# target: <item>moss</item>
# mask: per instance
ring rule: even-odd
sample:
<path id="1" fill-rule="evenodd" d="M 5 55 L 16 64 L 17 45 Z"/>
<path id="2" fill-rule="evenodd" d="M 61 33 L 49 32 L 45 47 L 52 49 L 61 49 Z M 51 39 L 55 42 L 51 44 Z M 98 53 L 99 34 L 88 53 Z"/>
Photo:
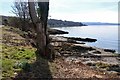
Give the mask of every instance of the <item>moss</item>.
<path id="1" fill-rule="evenodd" d="M 14 46 L 12 47 L 13 46 L 10 47 L 6 45 L 3 45 L 3 52 L 2 50 L 3 55 L 3 59 L 6 58 L 15 59 L 19 59 L 17 60 L 22 59 L 26 59 L 24 58 L 29 59 L 31 59 L 29 58 L 35 57 L 35 49 L 33 48 L 34 49 L 29 49 L 27 48 Z"/>
<path id="2" fill-rule="evenodd" d="M 13 73 L 13 69 L 14 61 L 9 59 L 6 59 L 2 60 L 2 75 L 3 77 L 7 77 L 11 75 L 13 75 L 14 71 Z"/>
<path id="3" fill-rule="evenodd" d="M 107 69 L 111 66 L 109 64 L 101 63 L 103 62 L 98 62 L 97 64 L 96 62 L 96 67 L 98 68 L 102 68 Z"/>

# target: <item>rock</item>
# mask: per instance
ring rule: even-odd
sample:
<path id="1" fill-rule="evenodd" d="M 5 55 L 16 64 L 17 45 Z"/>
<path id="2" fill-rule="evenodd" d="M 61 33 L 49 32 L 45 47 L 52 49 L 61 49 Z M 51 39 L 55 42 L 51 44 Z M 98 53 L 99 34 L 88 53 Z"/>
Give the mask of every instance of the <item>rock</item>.
<path id="1" fill-rule="evenodd" d="M 114 71 L 108 71 L 109 74 L 112 74 L 110 73 L 114 74 L 118 74 L 118 72 Z"/>
<path id="2" fill-rule="evenodd" d="M 102 78 L 102 76 L 100 75 L 94 75 L 98 78 Z"/>
<path id="3" fill-rule="evenodd" d="M 58 52 L 54 53 L 57 54 L 55 55 L 61 57 L 61 54 Z"/>
<path id="4" fill-rule="evenodd" d="M 14 75 L 17 75 L 17 72 L 15 72 Z"/>
<path id="5" fill-rule="evenodd" d="M 65 62 L 72 62 L 76 60 L 76 57 L 72 56 L 68 56 L 70 57 L 65 58 Z"/>
<path id="6" fill-rule="evenodd" d="M 65 57 L 71 56 L 68 54 L 63 54 L 64 58 Z"/>
<path id="7" fill-rule="evenodd" d="M 68 70 L 67 68 L 63 71 L 68 72 L 69 72 L 69 68 Z"/>
<path id="8" fill-rule="evenodd" d="M 87 63 L 88 66 L 95 66 L 95 64 L 93 63 Z"/>
<path id="9" fill-rule="evenodd" d="M 109 66 L 108 72 L 109 71 L 113 71 L 120 72 L 120 66 L 118 65 L 113 65 Z"/>
<path id="10" fill-rule="evenodd" d="M 81 61 L 79 60 L 77 60 L 73 63 L 77 64 L 81 64 Z"/>
<path id="11" fill-rule="evenodd" d="M 57 47 L 62 46 L 62 42 L 51 42 L 50 44 L 53 46 Z"/>
<path id="12" fill-rule="evenodd" d="M 110 49 L 104 49 L 105 52 L 110 52 L 115 53 L 117 51 Z"/>
<path id="13" fill-rule="evenodd" d="M 96 51 L 92 53 L 98 54 L 102 54 L 101 53 L 100 51 Z"/>
<path id="14" fill-rule="evenodd" d="M 75 68 L 74 71 L 78 72 L 79 70 L 79 68 Z"/>
<path id="15" fill-rule="evenodd" d="M 60 30 L 54 29 L 48 29 L 49 34 L 54 34 L 52 35 L 59 34 L 68 34 L 68 32 Z"/>
<path id="16" fill-rule="evenodd" d="M 96 42 L 98 40 L 96 39 L 88 38 L 84 38 L 72 37 L 64 37 L 66 38 L 79 41 L 92 42 Z"/>
<path id="17" fill-rule="evenodd" d="M 19 48 L 18 51 L 25 51 L 25 49 L 21 48 Z"/>

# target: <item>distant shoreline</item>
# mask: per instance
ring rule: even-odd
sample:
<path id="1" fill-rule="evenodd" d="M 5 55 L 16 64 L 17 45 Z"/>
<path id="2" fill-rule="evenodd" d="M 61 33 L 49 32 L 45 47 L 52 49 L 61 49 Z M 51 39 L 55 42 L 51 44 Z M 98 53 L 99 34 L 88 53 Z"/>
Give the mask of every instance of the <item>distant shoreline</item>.
<path id="1" fill-rule="evenodd" d="M 87 25 L 120 25 L 119 23 L 110 23 L 98 22 L 81 22 Z"/>

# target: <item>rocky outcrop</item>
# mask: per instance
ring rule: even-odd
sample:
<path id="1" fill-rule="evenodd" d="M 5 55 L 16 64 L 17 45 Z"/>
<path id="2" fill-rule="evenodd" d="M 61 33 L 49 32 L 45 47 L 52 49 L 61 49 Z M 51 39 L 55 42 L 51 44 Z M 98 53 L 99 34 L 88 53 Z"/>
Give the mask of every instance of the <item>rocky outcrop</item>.
<path id="1" fill-rule="evenodd" d="M 97 40 L 98 39 L 86 38 L 82 38 L 78 37 L 80 38 L 76 37 L 66 37 L 66 38 L 79 41 L 90 42 L 96 42 Z"/>
<path id="2" fill-rule="evenodd" d="M 68 34 L 68 32 L 60 30 L 54 29 L 48 29 L 48 33 L 53 35 L 54 33 L 54 35 L 57 34 Z"/>

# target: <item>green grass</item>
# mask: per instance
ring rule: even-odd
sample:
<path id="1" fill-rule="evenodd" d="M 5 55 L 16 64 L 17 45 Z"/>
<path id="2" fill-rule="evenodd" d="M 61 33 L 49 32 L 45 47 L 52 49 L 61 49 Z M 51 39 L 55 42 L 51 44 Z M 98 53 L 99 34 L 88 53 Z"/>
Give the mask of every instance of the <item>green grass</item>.
<path id="1" fill-rule="evenodd" d="M 13 73 L 13 69 L 14 61 L 9 59 L 6 59 L 2 60 L 2 76 L 4 77 L 8 77 L 12 75 L 13 75 L 14 71 Z"/>
<path id="2" fill-rule="evenodd" d="M 28 70 L 29 70 L 30 65 L 28 64 L 31 63 L 35 58 L 35 50 L 37 49 L 31 48 L 31 49 L 23 47 L 13 46 L 2 45 L 2 50 L 3 48 L 2 53 L 2 66 L 3 72 L 2 73 L 2 77 L 7 77 L 14 76 L 14 74 L 16 71 L 20 71 L 21 69 Z"/>
<path id="3" fill-rule="evenodd" d="M 24 43 L 27 43 L 27 40 L 21 36 L 25 35 L 23 34 L 27 34 L 27 33 L 22 31 L 17 28 L 12 28 L 8 26 L 6 27 L 2 27 L 3 41 L 2 45 L 1 43 L 0 46 L 1 48 L 2 46 L 2 52 L 0 52 L 0 56 L 2 53 L 2 59 L 0 61 L 2 64 L 2 77 L 3 79 L 9 77 L 15 77 L 17 73 L 24 71 L 22 70 L 26 71 L 30 71 L 28 70 L 35 71 L 37 72 L 35 73 L 41 72 L 41 75 L 43 72 L 43 74 L 48 72 L 48 68 L 50 68 L 50 71 L 53 72 L 57 72 L 56 68 L 54 63 L 49 62 L 45 59 L 41 58 L 40 56 L 36 56 L 35 52 L 36 50 L 36 48 L 31 47 L 31 45 L 27 44 L 29 45 L 24 45 Z M 37 57 L 37 61 L 36 59 Z M 31 74 L 33 74 L 32 72 Z M 31 70 L 32 69 L 34 70 Z"/>
<path id="4" fill-rule="evenodd" d="M 35 61 L 36 56 L 35 53 L 36 49 L 32 47 L 23 45 L 19 45 L 18 43 L 26 43 L 26 41 L 23 37 L 23 39 L 24 40 L 18 39 L 22 37 L 19 35 L 23 35 L 23 33 L 26 33 L 22 31 L 17 28 L 9 27 L 10 26 L 5 26 L 3 27 L 2 28 L 3 40 L 8 41 L 6 42 L 2 42 L 4 43 L 0 44 L 0 47 L 2 47 L 2 53 L 1 51 L 0 55 L 2 55 L 2 59 L 0 61 L 2 64 L 2 77 L 4 78 L 9 77 L 13 77 L 16 75 L 13 73 L 16 73 L 22 70 L 27 70 L 25 71 L 29 70 L 30 66 L 30 62 L 31 64 L 34 60 Z M 13 38 L 15 37 L 15 38 L 19 38 L 15 40 Z M 16 46 L 13 44 L 18 44 L 18 46 Z M 10 44 L 12 43 L 13 45 Z"/>
<path id="5" fill-rule="evenodd" d="M 108 69 L 110 66 L 110 64 L 99 62 L 97 64 L 96 62 L 96 67 L 99 68 Z"/>

